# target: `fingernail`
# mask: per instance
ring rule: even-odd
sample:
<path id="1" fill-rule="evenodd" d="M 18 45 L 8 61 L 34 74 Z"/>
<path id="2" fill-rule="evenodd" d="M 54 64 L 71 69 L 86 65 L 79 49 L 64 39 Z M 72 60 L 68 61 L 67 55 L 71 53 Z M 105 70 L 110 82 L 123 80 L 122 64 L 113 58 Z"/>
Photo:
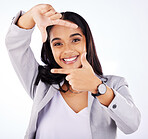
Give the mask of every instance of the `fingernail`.
<path id="1" fill-rule="evenodd" d="M 54 71 L 53 69 L 50 70 L 52 74 Z"/>
<path id="2" fill-rule="evenodd" d="M 87 52 L 84 52 L 84 56 L 88 55 L 87 54 Z"/>
<path id="3" fill-rule="evenodd" d="M 71 24 L 71 27 L 74 28 L 78 28 L 78 25 L 74 24 Z"/>
<path id="4" fill-rule="evenodd" d="M 66 79 L 68 82 L 68 77 L 66 75 Z"/>

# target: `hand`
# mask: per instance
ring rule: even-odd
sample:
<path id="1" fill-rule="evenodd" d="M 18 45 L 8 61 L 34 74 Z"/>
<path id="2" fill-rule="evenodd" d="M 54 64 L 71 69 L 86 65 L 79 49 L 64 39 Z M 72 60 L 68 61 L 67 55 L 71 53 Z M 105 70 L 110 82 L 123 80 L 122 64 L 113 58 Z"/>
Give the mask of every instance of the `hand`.
<path id="1" fill-rule="evenodd" d="M 42 41 L 45 42 L 47 38 L 46 27 L 52 25 L 61 25 L 69 27 L 75 28 L 79 27 L 76 24 L 68 22 L 68 21 L 63 20 L 59 19 L 63 16 L 61 14 L 56 12 L 55 10 L 51 5 L 47 4 L 40 4 L 38 5 L 37 5 L 30 10 L 31 12 L 32 17 L 34 21 L 37 25 L 41 33 L 42 37 Z"/>
<path id="2" fill-rule="evenodd" d="M 96 92 L 97 88 L 97 87 L 101 82 L 101 81 L 95 74 L 91 66 L 87 60 L 86 57 L 86 52 L 84 52 L 81 56 L 81 58 L 82 68 L 72 69 L 51 69 L 51 72 L 54 73 L 63 74 L 67 74 L 66 79 L 69 83 L 71 86 L 73 90 L 80 91 L 85 91 Z"/>

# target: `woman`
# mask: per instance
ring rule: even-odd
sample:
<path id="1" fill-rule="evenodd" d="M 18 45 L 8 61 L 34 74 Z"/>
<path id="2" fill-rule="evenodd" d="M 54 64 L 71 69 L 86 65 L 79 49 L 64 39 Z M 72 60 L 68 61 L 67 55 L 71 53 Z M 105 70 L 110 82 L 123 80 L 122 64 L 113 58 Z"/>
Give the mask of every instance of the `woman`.
<path id="1" fill-rule="evenodd" d="M 6 45 L 13 65 L 24 87 L 33 100 L 32 112 L 28 129 L 25 138 L 28 139 L 50 139 L 83 139 L 81 138 L 90 139 L 116 139 L 116 131 L 117 127 L 126 134 L 134 133 L 137 130 L 140 123 L 140 113 L 135 105 L 129 92 L 128 85 L 123 77 L 113 76 L 109 75 L 107 76 L 103 75 L 101 66 L 96 53 L 95 47 L 89 26 L 83 18 L 77 14 L 71 12 L 57 13 L 51 5 L 45 4 L 41 4 L 35 6 L 25 14 L 21 12 L 14 18 L 11 26 L 6 37 Z M 46 64 L 43 66 L 39 65 L 36 61 L 30 47 L 29 48 L 32 33 L 36 23 L 42 34 L 43 45 L 41 55 L 42 61 Z"/>

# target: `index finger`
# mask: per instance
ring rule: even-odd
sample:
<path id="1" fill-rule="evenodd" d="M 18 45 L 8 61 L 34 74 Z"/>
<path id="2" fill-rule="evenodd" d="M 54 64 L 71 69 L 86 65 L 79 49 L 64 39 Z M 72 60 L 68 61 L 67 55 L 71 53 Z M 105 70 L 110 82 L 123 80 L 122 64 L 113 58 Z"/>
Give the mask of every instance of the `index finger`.
<path id="1" fill-rule="evenodd" d="M 59 25 L 68 27 L 75 28 L 75 29 L 78 28 L 78 27 L 79 26 L 74 23 L 72 23 L 68 21 L 60 19 L 55 19 L 57 20 L 52 20 L 53 25 Z"/>
<path id="2" fill-rule="evenodd" d="M 51 69 L 51 73 L 66 74 L 70 74 L 73 70 L 74 69 Z"/>

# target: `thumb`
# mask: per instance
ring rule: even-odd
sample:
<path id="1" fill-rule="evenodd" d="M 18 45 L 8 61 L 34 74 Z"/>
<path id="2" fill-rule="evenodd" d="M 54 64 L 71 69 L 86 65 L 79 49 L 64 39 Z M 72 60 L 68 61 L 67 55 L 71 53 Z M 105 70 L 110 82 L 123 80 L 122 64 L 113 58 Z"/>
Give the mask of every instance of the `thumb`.
<path id="1" fill-rule="evenodd" d="M 83 54 L 81 56 L 81 61 L 82 67 L 88 68 L 89 66 L 90 68 L 90 65 L 86 58 L 87 52 L 83 52 Z"/>
<path id="2" fill-rule="evenodd" d="M 43 44 L 46 40 L 47 38 L 47 35 L 46 28 L 40 26 L 38 27 L 41 33 L 42 39 Z"/>

